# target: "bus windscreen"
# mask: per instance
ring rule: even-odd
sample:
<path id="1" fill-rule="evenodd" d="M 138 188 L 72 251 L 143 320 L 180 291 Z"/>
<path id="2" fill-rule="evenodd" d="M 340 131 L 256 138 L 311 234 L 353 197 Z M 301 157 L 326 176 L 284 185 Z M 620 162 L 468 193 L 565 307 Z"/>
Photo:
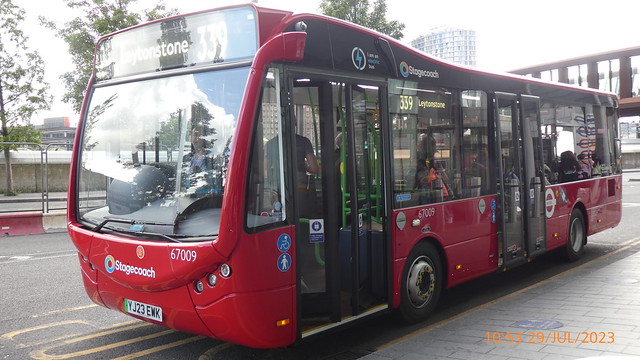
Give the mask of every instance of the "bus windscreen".
<path id="1" fill-rule="evenodd" d="M 217 234 L 225 185 L 224 181 L 231 151 L 231 145 L 249 67 L 235 68 L 166 77 L 99 87 L 93 90 L 87 113 L 86 124 L 82 138 L 78 190 L 80 219 L 93 228 L 120 232 L 149 233 L 171 238 L 182 237 L 213 236 Z"/>

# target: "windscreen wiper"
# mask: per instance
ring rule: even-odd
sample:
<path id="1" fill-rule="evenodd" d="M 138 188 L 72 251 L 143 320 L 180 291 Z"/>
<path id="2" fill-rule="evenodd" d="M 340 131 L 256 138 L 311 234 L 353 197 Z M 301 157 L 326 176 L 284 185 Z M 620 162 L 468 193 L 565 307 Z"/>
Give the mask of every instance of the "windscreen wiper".
<path id="1" fill-rule="evenodd" d="M 112 222 L 126 224 L 130 224 L 131 226 L 138 225 L 149 225 L 170 226 L 174 226 L 174 223 L 169 223 L 148 221 L 144 221 L 131 219 L 117 218 L 109 217 L 111 218 L 106 218 L 99 224 L 91 230 L 95 232 L 99 232 L 107 223 Z M 174 242 L 180 243 L 181 241 L 164 234 L 156 233 L 150 233 L 139 231 L 132 230 L 130 231 L 126 231 L 124 232 L 138 233 L 142 233 L 148 235 L 158 236 Z"/>
<path id="2" fill-rule="evenodd" d="M 127 224 L 134 225 L 152 225 L 169 226 L 173 226 L 173 223 L 155 222 L 151 221 L 137 220 L 133 219 L 117 218 L 111 217 L 107 218 L 91 230 L 96 232 L 100 231 L 107 223 L 111 222 Z"/>

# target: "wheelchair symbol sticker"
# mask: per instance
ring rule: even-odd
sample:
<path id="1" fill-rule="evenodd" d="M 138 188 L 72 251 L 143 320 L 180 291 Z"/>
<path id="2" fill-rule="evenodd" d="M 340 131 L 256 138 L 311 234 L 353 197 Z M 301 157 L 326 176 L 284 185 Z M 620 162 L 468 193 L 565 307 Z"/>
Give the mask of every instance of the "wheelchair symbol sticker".
<path id="1" fill-rule="evenodd" d="M 289 235 L 287 234 L 284 234 L 280 235 L 277 241 L 277 247 L 279 251 L 284 252 L 288 251 L 290 249 L 291 243 L 291 239 Z"/>

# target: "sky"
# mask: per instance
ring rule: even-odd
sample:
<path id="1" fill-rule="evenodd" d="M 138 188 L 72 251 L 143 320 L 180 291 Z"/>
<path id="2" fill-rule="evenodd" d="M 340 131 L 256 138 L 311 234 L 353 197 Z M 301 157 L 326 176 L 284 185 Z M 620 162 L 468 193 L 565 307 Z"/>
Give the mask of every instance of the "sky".
<path id="1" fill-rule="evenodd" d="M 423 0 L 405 1 L 387 0 L 387 20 L 398 20 L 406 25 L 402 42 L 406 43 L 435 27 L 449 26 L 475 30 L 477 38 L 477 58 L 478 68 L 493 71 L 504 71 L 618 49 L 640 46 L 639 25 L 640 1 L 634 0 L 545 0 L 525 1 L 503 0 L 451 0 L 429 1 Z M 65 89 L 59 77 L 73 68 L 65 43 L 49 30 L 39 25 L 38 16 L 43 15 L 61 25 L 73 18 L 75 14 L 64 5 L 64 0 L 30 1 L 13 1 L 25 9 L 27 18 L 22 28 L 30 39 L 31 49 L 37 49 L 46 62 L 46 78 L 50 85 L 54 99 L 51 110 L 40 112 L 32 122 L 37 124 L 47 117 L 68 116 L 75 121 L 78 116 L 69 105 L 60 102 Z M 319 0 L 258 0 L 258 6 L 289 10 L 298 13 L 318 13 Z M 164 0 L 169 8 L 176 8 L 181 13 L 201 10 L 229 4 L 248 2 L 232 0 Z M 137 0 L 141 8 L 153 6 L 157 1 L 150 0 Z M 371 7 L 375 0 L 369 0 Z"/>

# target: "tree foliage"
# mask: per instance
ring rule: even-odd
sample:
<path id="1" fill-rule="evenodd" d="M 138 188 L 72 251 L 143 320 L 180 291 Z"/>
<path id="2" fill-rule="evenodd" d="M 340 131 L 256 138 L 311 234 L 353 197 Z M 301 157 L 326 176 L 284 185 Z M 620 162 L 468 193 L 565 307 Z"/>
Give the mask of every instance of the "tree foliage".
<path id="1" fill-rule="evenodd" d="M 66 88 L 66 92 L 63 97 L 63 101 L 71 104 L 76 111 L 80 111 L 86 87 L 90 78 L 93 64 L 93 57 L 95 45 L 100 36 L 145 22 L 176 14 L 175 10 L 167 11 L 164 2 L 160 1 L 152 8 L 139 13 L 130 10 L 137 0 L 65 0 L 67 6 L 83 14 L 73 19 L 60 28 L 53 22 L 41 17 L 41 23 L 53 30 L 67 43 L 75 70 L 61 75 Z"/>
<path id="2" fill-rule="evenodd" d="M 376 0 L 372 9 L 370 12 L 368 0 L 321 0 L 320 9 L 323 14 L 352 22 L 375 30 L 399 40 L 404 36 L 402 32 L 406 25 L 396 20 L 390 21 L 386 20 L 387 5 L 385 0 Z"/>
<path id="3" fill-rule="evenodd" d="M 30 51 L 27 45 L 28 38 L 20 28 L 21 24 L 24 20 L 25 10 L 13 4 L 11 0 L 0 0 L 0 142 L 39 142 L 38 132 L 31 126 L 25 126 L 20 124 L 28 124 L 33 114 L 37 111 L 49 108 L 51 98 L 48 94 L 49 86 L 44 80 L 44 61 L 36 51 Z M 17 146 L 1 146 L 5 156 L 7 188 L 6 194 L 14 194 L 11 166 L 10 150 Z"/>

